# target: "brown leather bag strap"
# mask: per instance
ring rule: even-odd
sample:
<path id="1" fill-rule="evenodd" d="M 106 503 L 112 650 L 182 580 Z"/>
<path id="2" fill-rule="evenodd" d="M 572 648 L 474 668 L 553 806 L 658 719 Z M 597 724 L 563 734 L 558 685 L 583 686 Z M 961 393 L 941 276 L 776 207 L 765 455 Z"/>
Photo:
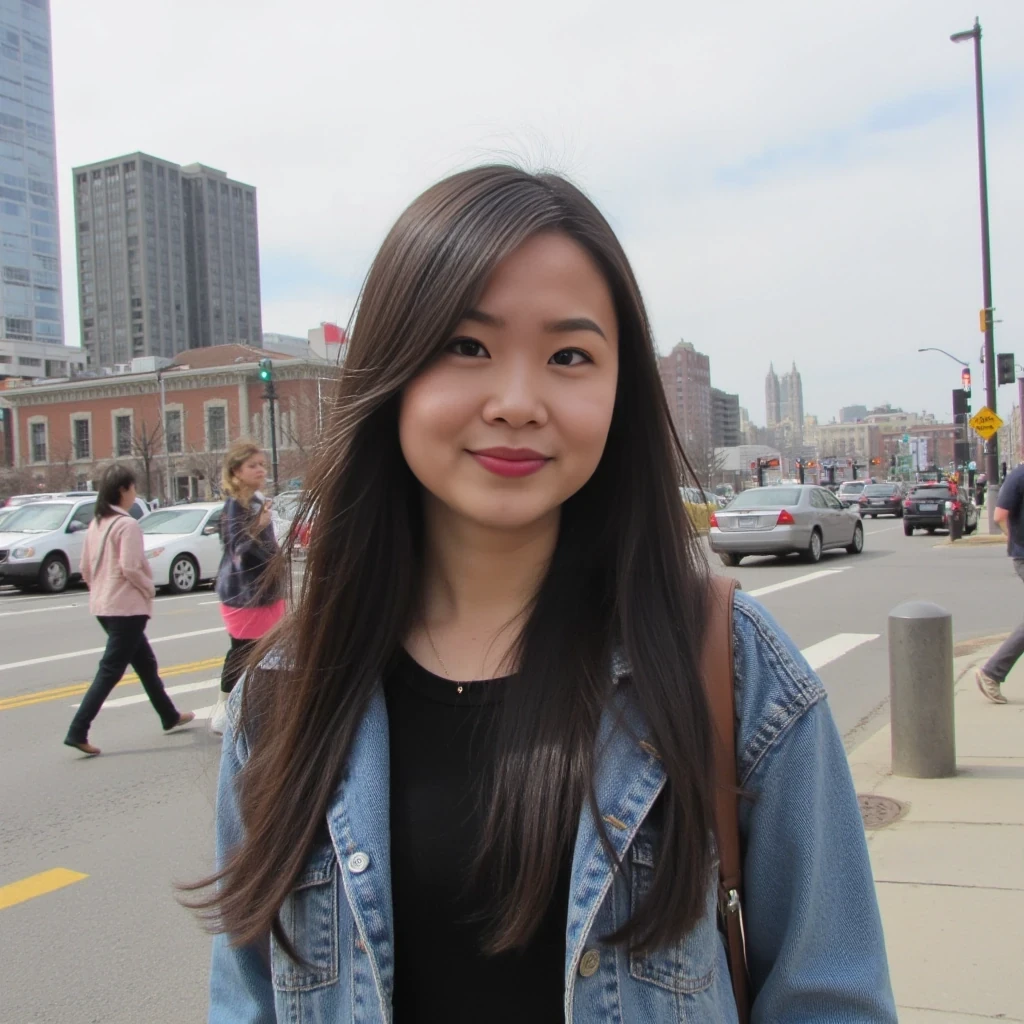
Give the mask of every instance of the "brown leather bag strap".
<path id="1" fill-rule="evenodd" d="M 715 737 L 716 811 L 716 834 L 719 856 L 719 894 L 720 912 L 725 926 L 731 978 L 740 1024 L 747 1024 L 750 1017 L 750 1000 L 742 914 L 742 865 L 739 829 L 739 796 L 735 734 L 734 662 L 733 647 L 733 601 L 738 582 L 724 577 L 713 577 L 709 584 L 706 629 L 701 666 Z"/>

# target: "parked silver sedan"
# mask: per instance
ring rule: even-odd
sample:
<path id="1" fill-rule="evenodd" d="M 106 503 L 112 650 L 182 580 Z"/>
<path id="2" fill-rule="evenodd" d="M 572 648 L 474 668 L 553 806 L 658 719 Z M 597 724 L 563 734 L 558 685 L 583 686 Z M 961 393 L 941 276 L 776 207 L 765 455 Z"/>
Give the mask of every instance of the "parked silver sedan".
<path id="1" fill-rule="evenodd" d="M 780 485 L 748 489 L 737 496 L 728 506 L 711 517 L 709 536 L 711 550 L 719 554 L 724 565 L 736 567 L 744 556 L 798 553 L 808 562 L 817 563 L 825 549 L 844 548 L 851 554 L 858 554 L 863 550 L 864 540 L 863 526 L 857 510 L 847 508 L 827 489 L 811 485 Z"/>

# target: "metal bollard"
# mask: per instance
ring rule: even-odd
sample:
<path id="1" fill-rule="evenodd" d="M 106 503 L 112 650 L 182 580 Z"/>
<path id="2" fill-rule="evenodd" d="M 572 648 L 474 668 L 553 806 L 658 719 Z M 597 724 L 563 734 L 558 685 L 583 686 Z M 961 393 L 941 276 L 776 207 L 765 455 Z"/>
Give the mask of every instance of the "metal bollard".
<path id="1" fill-rule="evenodd" d="M 953 681 L 952 615 L 936 604 L 926 601 L 908 601 L 890 612 L 888 623 L 890 678 L 892 772 L 897 775 L 922 778 L 940 778 L 956 775 Z"/>

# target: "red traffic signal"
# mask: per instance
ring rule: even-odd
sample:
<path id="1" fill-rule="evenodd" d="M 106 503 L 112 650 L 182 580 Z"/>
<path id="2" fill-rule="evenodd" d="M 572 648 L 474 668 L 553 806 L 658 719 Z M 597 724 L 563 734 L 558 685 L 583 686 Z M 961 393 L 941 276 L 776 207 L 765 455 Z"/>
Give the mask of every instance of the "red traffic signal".
<path id="1" fill-rule="evenodd" d="M 971 373 L 969 368 L 965 367 L 962 371 L 962 388 L 966 396 L 970 396 L 971 390 Z"/>

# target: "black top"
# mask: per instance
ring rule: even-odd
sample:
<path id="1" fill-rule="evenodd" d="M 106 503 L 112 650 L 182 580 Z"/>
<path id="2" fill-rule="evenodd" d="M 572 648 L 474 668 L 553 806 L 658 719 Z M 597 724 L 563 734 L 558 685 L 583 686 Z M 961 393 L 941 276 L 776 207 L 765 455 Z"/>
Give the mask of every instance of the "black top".
<path id="1" fill-rule="evenodd" d="M 483 825 L 483 807 L 493 762 L 493 748 L 487 739 L 497 721 L 504 693 L 513 677 L 460 684 L 430 673 L 403 650 L 384 679 L 389 723 L 391 862 L 395 944 L 395 1024 L 463 1024 L 504 1024 L 563 1022 L 563 986 L 570 864 L 564 863 L 553 901 L 527 948 L 490 957 L 480 950 L 492 909 L 487 885 L 472 881 L 472 863 Z"/>
<path id="2" fill-rule="evenodd" d="M 1009 555 L 1015 559 L 1024 559 L 1024 465 L 1009 473 L 1001 487 L 997 501 L 997 507 L 1005 509 L 1009 512 L 1007 549 Z"/>

